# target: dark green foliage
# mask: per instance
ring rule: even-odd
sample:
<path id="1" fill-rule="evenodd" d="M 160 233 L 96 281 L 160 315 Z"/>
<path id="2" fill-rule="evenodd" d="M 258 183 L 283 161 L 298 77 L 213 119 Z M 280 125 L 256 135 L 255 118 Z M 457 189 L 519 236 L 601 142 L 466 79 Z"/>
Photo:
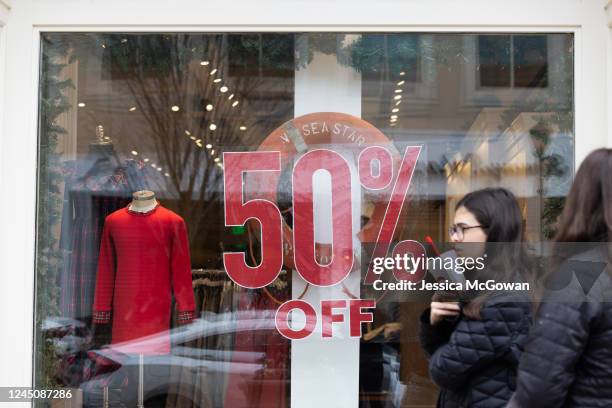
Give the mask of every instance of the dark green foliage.
<path id="1" fill-rule="evenodd" d="M 53 41 L 43 35 L 42 42 L 40 92 L 38 195 L 38 207 L 36 245 L 36 335 L 37 353 L 35 357 L 37 372 L 36 384 L 40 387 L 55 387 L 52 371 L 56 360 L 52 350 L 46 339 L 41 338 L 41 326 L 47 317 L 59 315 L 59 290 L 57 282 L 62 262 L 62 255 L 54 230 L 60 222 L 62 204 L 61 185 L 64 179 L 56 149 L 59 136 L 66 131 L 55 122 L 59 115 L 69 110 L 71 106 L 65 94 L 65 90 L 74 86 L 70 80 L 61 80 L 61 71 L 71 62 L 68 58 L 70 46 L 66 38 L 60 35 L 53 36 Z"/>

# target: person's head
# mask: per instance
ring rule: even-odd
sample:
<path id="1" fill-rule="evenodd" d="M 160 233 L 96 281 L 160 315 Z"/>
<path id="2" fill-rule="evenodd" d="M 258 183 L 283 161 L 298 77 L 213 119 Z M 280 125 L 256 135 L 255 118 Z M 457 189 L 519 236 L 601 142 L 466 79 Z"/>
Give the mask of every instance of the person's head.
<path id="1" fill-rule="evenodd" d="M 600 148 L 590 153 L 584 160 L 578 169 L 557 226 L 557 233 L 554 240 L 558 242 L 585 242 L 612 241 L 612 148 Z"/>
<path id="2" fill-rule="evenodd" d="M 462 257 L 477 257 L 482 256 L 486 253 L 485 269 L 477 272 L 476 276 L 484 274 L 489 278 L 502 282 L 513 282 L 517 280 L 532 281 L 532 268 L 531 261 L 523 245 L 523 225 L 521 212 L 515 197 L 511 192 L 503 188 L 486 188 L 469 193 L 457 203 L 454 219 L 454 224 L 450 229 L 451 237 L 458 255 Z M 467 316 L 476 319 L 480 318 L 480 310 L 491 293 L 484 293 L 469 301 L 463 308 L 463 313 Z"/>
<path id="3" fill-rule="evenodd" d="M 509 191 L 503 188 L 486 188 L 469 193 L 456 204 L 453 225 L 450 229 L 450 238 L 456 245 L 457 252 L 463 256 L 481 256 L 484 252 L 486 243 L 496 242 L 517 243 L 522 241 L 523 230 L 521 213 L 515 196 Z"/>

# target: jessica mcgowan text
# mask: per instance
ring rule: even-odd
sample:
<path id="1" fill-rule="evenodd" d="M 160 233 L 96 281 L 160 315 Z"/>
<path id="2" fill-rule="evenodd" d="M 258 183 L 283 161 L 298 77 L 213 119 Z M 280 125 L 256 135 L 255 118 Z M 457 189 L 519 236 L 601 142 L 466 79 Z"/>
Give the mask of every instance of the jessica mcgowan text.
<path id="1" fill-rule="evenodd" d="M 407 290 L 410 291 L 422 290 L 427 291 L 465 291 L 469 290 L 486 291 L 528 291 L 530 287 L 529 283 L 521 282 L 497 282 L 493 280 L 479 281 L 481 280 L 467 280 L 463 282 L 428 282 L 424 281 L 416 282 L 407 281 L 391 282 L 384 282 L 380 280 L 374 280 L 373 284 L 374 290 L 384 291 L 388 290 L 403 291 Z"/>

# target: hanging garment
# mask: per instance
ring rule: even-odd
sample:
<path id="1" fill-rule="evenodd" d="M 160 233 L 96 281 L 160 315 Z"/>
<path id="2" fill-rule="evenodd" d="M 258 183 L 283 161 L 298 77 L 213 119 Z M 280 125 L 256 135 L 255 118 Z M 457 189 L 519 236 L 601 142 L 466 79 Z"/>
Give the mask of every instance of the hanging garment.
<path id="1" fill-rule="evenodd" d="M 94 305 L 94 323 L 107 323 L 112 320 L 112 343 L 114 348 L 126 353 L 164 354 L 170 352 L 169 331 L 172 297 L 173 293 L 177 304 L 179 324 L 193 320 L 194 297 L 191 285 L 190 258 L 186 227 L 183 218 L 158 204 L 151 211 L 144 213 L 137 212 L 124 208 L 115 212 L 106 218 L 101 242 Z M 152 336 L 145 341 L 145 336 Z"/>
<path id="2" fill-rule="evenodd" d="M 60 247 L 64 252 L 64 260 L 59 279 L 60 292 L 60 309 L 63 317 L 68 317 L 89 322 L 91 318 L 101 235 L 105 218 L 112 213 L 129 204 L 133 192 L 143 188 L 145 184 L 140 164 L 132 160 L 127 160 L 123 166 L 115 162 L 110 163 L 103 160 L 92 161 L 91 156 L 82 163 L 73 164 L 66 169 L 66 178 L 61 226 Z"/>

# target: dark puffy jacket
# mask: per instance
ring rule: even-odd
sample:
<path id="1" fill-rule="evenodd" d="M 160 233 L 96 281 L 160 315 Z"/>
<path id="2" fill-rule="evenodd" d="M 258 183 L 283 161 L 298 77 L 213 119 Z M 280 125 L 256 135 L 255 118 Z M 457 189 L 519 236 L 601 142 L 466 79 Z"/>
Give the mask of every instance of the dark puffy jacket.
<path id="1" fill-rule="evenodd" d="M 474 320 L 462 315 L 455 324 L 445 321 L 433 326 L 429 322 L 430 309 L 425 310 L 421 317 L 421 343 L 426 352 L 430 355 L 429 370 L 431 378 L 441 389 L 438 399 L 438 407 L 479 407 L 484 408 L 505 407 L 515 389 L 516 381 L 516 371 L 522 348 L 527 338 L 530 326 L 532 305 L 525 297 L 512 293 L 495 294 L 486 300 L 481 310 L 481 320 Z"/>
<path id="2" fill-rule="evenodd" d="M 519 366 L 517 390 L 511 405 L 526 408 L 568 407 L 612 407 L 612 280 L 610 276 L 612 266 L 608 265 L 608 272 L 605 271 L 605 256 L 599 248 L 575 256 L 561 266 L 548 283 L 548 290 L 538 311 L 535 323 Z"/>

